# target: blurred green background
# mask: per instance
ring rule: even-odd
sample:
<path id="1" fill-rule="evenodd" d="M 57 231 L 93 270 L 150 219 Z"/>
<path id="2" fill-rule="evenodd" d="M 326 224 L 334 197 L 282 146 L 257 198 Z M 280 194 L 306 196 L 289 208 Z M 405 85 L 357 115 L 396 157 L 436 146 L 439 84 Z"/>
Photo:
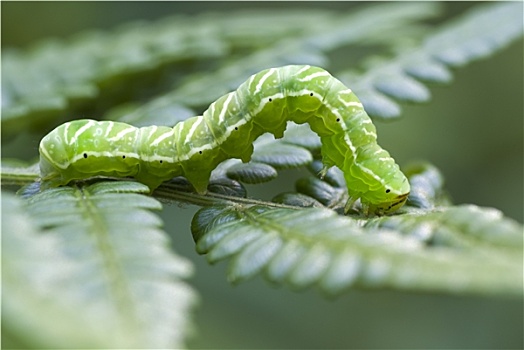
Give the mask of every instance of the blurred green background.
<path id="1" fill-rule="evenodd" d="M 226 265 L 209 266 L 203 257 L 197 256 L 189 230 L 190 220 L 197 207 L 166 206 L 163 213 L 166 229 L 172 236 L 176 251 L 192 260 L 196 266 L 196 275 L 191 281 L 201 296 L 201 304 L 195 314 L 195 336 L 189 341 L 192 348 L 475 348 L 523 348 L 523 301 L 378 291 L 355 291 L 334 300 L 325 300 L 314 291 L 296 293 L 283 289 L 275 289 L 259 279 L 234 287 L 225 282 Z M 380 144 L 389 151 L 401 165 L 417 160 L 426 160 L 436 165 L 444 174 L 449 192 L 456 203 L 471 203 L 498 208 L 509 216 L 523 223 L 523 46 L 521 40 L 493 56 L 456 70 L 452 85 L 431 87 L 432 99 L 427 105 L 403 106 L 403 119 L 392 123 L 377 123 Z M 319 3 L 193 2 L 43 2 L 2 2 L 2 47 L 26 47 L 42 38 L 51 37 L 65 38 L 84 29 L 93 28 L 109 29 L 123 22 L 139 19 L 156 19 L 167 15 L 221 10 L 227 17 L 231 9 L 252 8 L 314 7 L 347 10 L 366 5 L 362 3 L 336 2 Z M 297 171 L 282 172 L 278 182 L 271 183 L 275 194 L 280 190 L 292 188 L 293 181 L 306 173 Z M 444 3 L 446 13 L 437 22 L 457 15 L 479 3 Z M 269 198 L 268 187 L 250 186 L 250 196 Z M 3 145 L 8 152 L 13 152 L 8 145 Z M 334 56 L 333 60 L 344 60 L 339 56 Z M 344 66 L 338 62 L 334 66 Z"/>

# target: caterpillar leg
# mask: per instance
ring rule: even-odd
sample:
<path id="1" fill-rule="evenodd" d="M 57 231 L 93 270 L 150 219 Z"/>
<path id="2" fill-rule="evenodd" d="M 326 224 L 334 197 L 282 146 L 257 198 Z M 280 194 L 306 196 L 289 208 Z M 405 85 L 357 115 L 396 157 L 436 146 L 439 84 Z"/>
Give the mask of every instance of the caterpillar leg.
<path id="1" fill-rule="evenodd" d="M 325 165 L 323 167 L 318 174 L 320 179 L 322 179 L 323 180 L 327 174 L 327 173 L 331 166 Z"/>
<path id="2" fill-rule="evenodd" d="M 254 151 L 254 147 L 253 144 L 249 144 L 251 145 L 248 145 L 246 150 L 240 155 L 240 159 L 241 159 L 243 163 L 249 163 L 247 162 L 251 161 L 252 155 Z"/>
<path id="3" fill-rule="evenodd" d="M 370 216 L 369 215 L 370 210 L 370 206 L 368 204 L 362 203 L 362 207 L 363 215 L 366 217 Z"/>
<path id="4" fill-rule="evenodd" d="M 347 214 L 352 208 L 354 204 L 358 198 L 354 198 L 350 196 L 349 197 L 344 208 L 344 214 Z"/>

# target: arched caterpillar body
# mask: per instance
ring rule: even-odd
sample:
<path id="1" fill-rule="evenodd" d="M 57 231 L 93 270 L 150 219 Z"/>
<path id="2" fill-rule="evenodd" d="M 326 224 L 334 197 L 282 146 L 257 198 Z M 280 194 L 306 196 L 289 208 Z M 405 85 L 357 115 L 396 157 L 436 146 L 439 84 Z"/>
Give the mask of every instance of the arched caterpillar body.
<path id="1" fill-rule="evenodd" d="M 293 65 L 264 70 L 252 76 L 235 91 L 221 97 L 209 106 L 202 116 L 193 117 L 179 123 L 173 128 L 158 126 L 137 128 L 127 124 L 109 121 L 77 120 L 59 126 L 43 138 L 40 144 L 40 166 L 43 187 L 51 187 L 66 184 L 72 180 L 83 179 L 97 175 L 123 177 L 130 176 L 147 185 L 153 190 L 163 182 L 177 176 L 185 176 L 200 194 L 206 191 L 211 171 L 221 162 L 229 158 L 239 158 L 246 162 L 250 160 L 253 150 L 253 141 L 263 133 L 270 132 L 278 138 L 283 136 L 287 122 L 306 123 L 321 137 L 324 171 L 335 165 L 343 171 L 350 197 L 346 206 L 346 212 L 359 197 L 367 213 L 382 214 L 392 212 L 401 207 L 407 199 L 410 189 L 408 181 L 391 156 L 377 144 L 375 127 L 355 94 L 326 71 L 318 67 Z"/>

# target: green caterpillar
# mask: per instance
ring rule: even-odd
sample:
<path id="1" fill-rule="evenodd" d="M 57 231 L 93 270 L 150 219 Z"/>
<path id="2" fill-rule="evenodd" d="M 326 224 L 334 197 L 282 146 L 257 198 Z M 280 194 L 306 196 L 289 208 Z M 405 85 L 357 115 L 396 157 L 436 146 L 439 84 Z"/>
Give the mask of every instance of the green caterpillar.
<path id="1" fill-rule="evenodd" d="M 321 137 L 324 173 L 332 166 L 337 166 L 343 171 L 350 196 L 345 208 L 347 212 L 359 197 L 365 212 L 381 215 L 395 211 L 403 205 L 410 191 L 409 182 L 391 156 L 377 144 L 375 127 L 355 94 L 326 71 L 318 67 L 293 65 L 262 71 L 252 76 L 235 91 L 221 97 L 209 106 L 203 115 L 190 118 L 172 128 L 157 126 L 138 128 L 122 123 L 109 121 L 77 120 L 60 125 L 43 138 L 40 144 L 40 167 L 43 187 L 53 187 L 97 175 L 124 177 L 130 176 L 147 185 L 153 190 L 163 182 L 177 176 L 185 176 L 200 194 L 206 191 L 211 172 L 220 162 L 230 158 L 239 158 L 245 162 L 250 160 L 253 150 L 253 141 L 263 133 L 270 132 L 278 138 L 282 137 L 288 120 L 299 124 L 306 123 Z"/>

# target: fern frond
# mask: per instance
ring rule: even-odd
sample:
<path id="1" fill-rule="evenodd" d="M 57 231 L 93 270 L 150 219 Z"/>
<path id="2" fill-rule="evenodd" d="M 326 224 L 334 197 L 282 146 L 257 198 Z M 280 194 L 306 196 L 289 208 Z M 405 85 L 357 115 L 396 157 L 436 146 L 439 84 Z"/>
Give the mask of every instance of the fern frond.
<path id="1" fill-rule="evenodd" d="M 342 72 L 337 75 L 340 79 L 354 90 L 361 100 L 367 111 L 372 117 L 384 119 L 394 118 L 400 116 L 400 106 L 392 99 L 418 103 L 427 101 L 430 97 L 429 89 L 422 82 L 432 82 L 445 83 L 451 81 L 452 75 L 448 67 L 457 67 L 492 54 L 506 46 L 510 43 L 523 35 L 523 29 L 522 18 L 523 6 L 521 2 L 507 2 L 503 3 L 487 4 L 476 7 L 458 19 L 438 29 L 427 37 L 421 44 L 410 49 L 403 47 L 394 58 L 370 61 L 366 71 L 362 74 L 358 74 L 353 71 Z"/>
<path id="2" fill-rule="evenodd" d="M 9 193 L 2 191 L 2 324 L 2 338 L 3 346 L 17 348 L 58 348 L 68 344 L 88 348 L 99 348 L 115 344 L 114 331 L 107 322 L 95 323 L 88 327 L 81 311 L 83 306 L 73 297 L 78 294 L 77 286 L 71 280 L 76 280 L 81 271 L 80 266 L 61 251 L 61 241 L 53 235 L 43 235 L 31 219 L 24 207 L 22 201 Z M 72 289 L 63 289 L 64 285 L 68 286 Z"/>
<path id="3" fill-rule="evenodd" d="M 2 159 L 1 162 L 0 177 L 2 185 L 24 185 L 39 178 L 40 173 L 39 168 L 39 164 L 37 163 L 30 165 L 24 162 L 18 160 L 12 159 Z"/>
<path id="4" fill-rule="evenodd" d="M 227 168 L 227 177 L 249 184 L 256 184 L 270 181 L 276 178 L 278 174 L 275 168 L 267 164 L 263 163 L 255 162 L 243 163 L 239 161 Z"/>
<path id="5" fill-rule="evenodd" d="M 444 206 L 451 205 L 451 201 L 444 188 L 444 178 L 440 171 L 434 166 L 426 162 L 408 164 L 404 169 L 406 175 L 409 179 L 411 186 L 411 191 L 407 201 L 407 205 L 428 210 L 440 206 Z"/>
<path id="6" fill-rule="evenodd" d="M 313 20 L 320 26 L 324 23 L 328 23 L 333 14 L 323 10 L 311 11 L 282 10 L 277 12 L 250 12 L 242 11 L 227 17 L 208 14 L 193 16 L 173 16 L 151 23 L 138 22 L 128 23 L 109 32 L 91 31 L 80 33 L 66 41 L 50 40 L 38 43 L 26 51 L 7 50 L 3 57 L 4 73 L 2 81 L 2 128 L 37 127 L 41 126 L 42 120 L 57 119 L 69 111 L 84 109 L 101 97 L 113 103 L 126 100 L 130 85 L 135 81 L 142 91 L 153 84 L 157 86 L 165 68 L 178 66 L 179 74 L 188 70 L 188 64 L 210 60 L 218 60 L 240 50 L 252 51 L 273 41 L 273 37 L 285 37 L 294 36 L 312 28 L 302 25 Z M 246 27 L 256 23 L 264 23 L 265 30 L 256 29 L 247 31 Z"/>
<path id="7" fill-rule="evenodd" d="M 290 168 L 303 166 L 309 164 L 313 159 L 313 158 L 310 152 L 302 147 L 298 147 L 294 145 L 287 144 L 279 140 L 275 140 L 271 135 L 265 135 L 258 139 L 254 146 L 255 148 L 252 157 L 253 161 L 264 163 L 279 168 Z"/>
<path id="8" fill-rule="evenodd" d="M 413 212 L 398 216 L 386 217 L 369 220 L 364 226 L 370 228 L 383 228 L 397 230 L 408 236 L 413 237 L 433 246 L 444 246 L 463 250 L 467 249 L 480 253 L 484 250 L 489 251 L 495 249 L 504 249 L 506 254 L 522 254 L 522 227 L 512 220 L 505 218 L 501 212 L 493 208 L 483 208 L 472 205 L 441 207 L 433 212 Z"/>
<path id="9" fill-rule="evenodd" d="M 393 31 L 435 15 L 439 13 L 440 6 L 435 3 L 394 3 L 366 7 L 344 14 L 334 15 L 324 22 L 314 21 L 316 25 L 311 26 L 299 35 L 292 37 L 281 37 L 261 49 L 245 55 L 225 61 L 216 69 L 189 75 L 172 91 L 159 96 L 140 106 L 134 111 L 129 110 L 130 116 L 120 113 L 109 112 L 107 118 L 112 119 L 116 118 L 145 120 L 156 113 L 164 114 L 163 108 L 168 109 L 172 106 L 184 105 L 194 109 L 205 107 L 222 95 L 235 89 L 252 74 L 269 67 L 274 67 L 289 64 L 311 64 L 329 68 L 329 61 L 324 53 L 337 48 L 361 43 L 373 38 L 380 37 L 384 31 Z M 391 45 L 391 40 L 381 43 L 385 45 Z"/>
<path id="10" fill-rule="evenodd" d="M 262 273 L 271 282 L 288 285 L 292 288 L 304 288 L 314 284 L 329 294 L 338 293 L 351 286 L 374 288 L 386 287 L 412 290 L 435 291 L 454 293 L 492 294 L 517 296 L 522 294 L 522 274 L 521 257 L 517 254 L 506 256 L 506 249 L 491 250 L 489 255 L 481 251 L 455 249 L 425 245 L 419 240 L 402 234 L 400 230 L 373 230 L 361 227 L 358 222 L 325 209 L 313 209 L 295 210 L 255 206 L 248 208 L 234 207 L 201 209 L 193 219 L 192 229 L 199 253 L 206 254 L 209 261 L 213 263 L 231 257 L 228 275 L 229 281 L 238 282 Z M 491 227 L 485 234 L 496 236 L 501 231 L 515 242 L 522 239 L 521 227 L 504 219 L 490 217 L 483 222 Z M 458 227 L 450 221 L 442 220 L 438 223 Z M 469 220 L 461 213 L 456 214 L 458 220 Z M 426 219 L 422 214 L 418 219 L 422 225 Z"/>
<path id="11" fill-rule="evenodd" d="M 160 228 L 162 221 L 149 210 L 161 209 L 161 204 L 151 197 L 140 195 L 149 191 L 143 184 L 131 182 L 100 182 L 93 185 L 76 187 L 62 187 L 48 190 L 31 197 L 16 209 L 16 214 L 25 208 L 24 219 L 11 215 L 7 216 L 9 226 L 2 229 L 4 237 L 23 235 L 24 228 L 18 228 L 30 214 L 30 221 L 44 232 L 32 234 L 38 236 L 37 242 L 49 239 L 53 242 L 53 250 L 45 250 L 45 256 L 35 255 L 28 249 L 38 250 L 41 246 L 30 243 L 27 250 L 23 250 L 20 245 L 9 251 L 20 276 L 28 279 L 21 301 L 27 298 L 36 302 L 45 300 L 67 310 L 75 310 L 75 333 L 54 339 L 56 346 L 79 347 L 72 336 L 91 338 L 90 332 L 94 332 L 96 343 L 88 342 L 85 347 L 179 347 L 183 344 L 188 328 L 188 310 L 195 300 L 194 292 L 180 279 L 190 276 L 192 268 L 188 262 L 170 251 L 167 236 Z M 25 314 L 14 317 L 32 318 L 40 330 L 52 329 L 55 336 L 60 336 L 60 329 L 54 329 L 52 325 L 46 325 L 41 321 L 61 317 L 49 314 L 45 308 L 36 317 Z M 56 275 L 54 280 L 40 282 L 37 276 Z M 72 269 L 65 270 L 59 267 L 60 263 Z M 42 262 L 35 265 L 26 262 L 35 260 Z M 33 289 L 27 285 L 35 286 L 34 296 L 29 292 Z M 69 317 L 57 320 L 64 323 Z"/>

